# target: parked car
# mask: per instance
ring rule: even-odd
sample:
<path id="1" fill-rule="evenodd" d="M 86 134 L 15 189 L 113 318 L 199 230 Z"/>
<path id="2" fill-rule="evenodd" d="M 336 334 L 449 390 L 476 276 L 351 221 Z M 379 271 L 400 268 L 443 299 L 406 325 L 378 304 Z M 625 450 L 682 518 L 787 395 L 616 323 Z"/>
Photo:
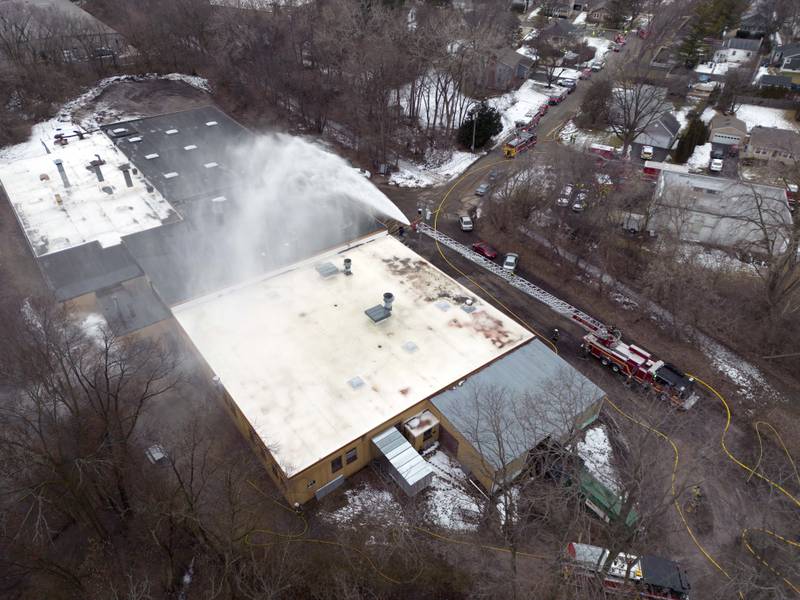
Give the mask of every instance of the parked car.
<path id="1" fill-rule="evenodd" d="M 493 169 L 489 172 L 488 177 L 489 182 L 493 182 L 497 180 L 499 173 L 497 169 Z"/>
<path id="2" fill-rule="evenodd" d="M 575 212 L 581 213 L 587 208 L 588 204 L 588 194 L 585 192 L 579 192 L 576 197 L 575 201 L 572 205 L 571 209 Z"/>
<path id="3" fill-rule="evenodd" d="M 490 188 L 490 184 L 488 183 L 483 183 L 478 186 L 475 191 L 475 195 L 479 196 L 483 196 L 488 192 Z"/>
<path id="4" fill-rule="evenodd" d="M 561 191 L 558 198 L 556 202 L 558 206 L 562 207 L 566 207 L 570 205 L 571 200 L 573 192 L 573 186 L 567 183 Z"/>
<path id="5" fill-rule="evenodd" d="M 599 60 L 593 60 L 590 67 L 593 72 L 598 72 L 602 70 L 605 66 L 605 61 L 601 59 Z"/>
<path id="6" fill-rule="evenodd" d="M 503 269 L 512 273 L 514 273 L 517 267 L 519 259 L 519 255 L 515 253 L 507 253 L 503 261 Z"/>
<path id="7" fill-rule="evenodd" d="M 643 146 L 640 155 L 642 160 L 652 160 L 654 156 L 654 148 L 651 146 Z"/>
<path id="8" fill-rule="evenodd" d="M 718 173 L 723 170 L 723 160 L 718 158 L 713 158 L 708 169 L 712 172 Z"/>
<path id="9" fill-rule="evenodd" d="M 714 159 L 724 159 L 725 155 L 724 151 L 720 149 L 716 149 L 711 151 L 711 158 Z"/>
<path id="10" fill-rule="evenodd" d="M 461 231 L 471 231 L 475 228 L 472 220 L 469 216 L 463 215 L 459 217 L 459 223 Z"/>
<path id="11" fill-rule="evenodd" d="M 473 244 L 472 245 L 473 252 L 474 251 L 488 259 L 493 260 L 497 258 L 498 254 L 496 250 L 492 246 L 485 242 L 480 241 Z"/>
<path id="12" fill-rule="evenodd" d="M 575 89 L 577 85 L 577 80 L 570 78 L 561 78 L 557 80 L 557 85 L 564 87 L 568 89 L 568 93 L 571 93 Z"/>
<path id="13" fill-rule="evenodd" d="M 624 35 L 622 34 L 618 34 L 615 38 L 615 43 L 622 45 L 626 45 L 626 39 Z"/>
<path id="14" fill-rule="evenodd" d="M 591 68 L 583 68 L 580 73 L 579 78 L 584 80 L 589 79 L 591 78 L 591 74 L 592 72 Z"/>

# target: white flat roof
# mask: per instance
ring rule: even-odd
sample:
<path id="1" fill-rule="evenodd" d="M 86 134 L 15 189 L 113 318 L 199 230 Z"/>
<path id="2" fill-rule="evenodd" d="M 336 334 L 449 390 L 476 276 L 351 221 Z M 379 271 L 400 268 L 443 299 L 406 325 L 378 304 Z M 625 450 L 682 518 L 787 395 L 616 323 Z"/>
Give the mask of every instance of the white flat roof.
<path id="1" fill-rule="evenodd" d="M 280 274 L 174 307 L 175 316 L 202 355 L 288 475 L 298 473 L 405 410 L 534 337 L 526 329 L 479 298 L 398 241 L 386 235 L 381 235 L 348 251 L 323 255 Z M 384 291 L 395 294 L 392 316 L 376 325 L 363 311 L 381 303 Z M 324 278 L 316 268 L 327 261 L 341 270 L 345 256 L 352 259 L 352 276 L 340 272 Z M 463 309 L 465 298 L 472 299 L 472 313 Z"/>
<path id="2" fill-rule="evenodd" d="M 87 133 L 82 141 L 73 136 L 67 145 L 48 144 L 51 154 L 0 164 L 0 181 L 8 196 L 35 254 L 41 256 L 97 240 L 102 246 L 119 245 L 121 236 L 158 226 L 176 212 L 157 190 L 147 192 L 143 175 L 131 172 L 134 187 L 127 187 L 120 166 L 127 164 L 128 160 L 103 132 Z M 94 170 L 86 167 L 99 156 L 105 163 L 100 168 L 105 181 L 99 182 Z M 54 160 L 62 161 L 70 186 L 65 187 Z M 104 191 L 104 187 L 111 189 L 111 194 Z"/>

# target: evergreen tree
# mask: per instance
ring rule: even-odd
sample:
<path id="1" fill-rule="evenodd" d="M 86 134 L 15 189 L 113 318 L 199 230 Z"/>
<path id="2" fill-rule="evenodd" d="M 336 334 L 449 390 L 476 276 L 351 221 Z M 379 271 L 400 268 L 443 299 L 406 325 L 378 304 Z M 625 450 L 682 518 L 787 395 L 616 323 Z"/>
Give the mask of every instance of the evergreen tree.
<path id="1" fill-rule="evenodd" d="M 708 138 L 709 132 L 707 126 L 694 112 L 690 117 L 689 124 L 685 132 L 681 138 L 675 151 L 674 156 L 675 163 L 684 164 L 692 154 L 696 146 L 705 144 Z"/>
<path id="2" fill-rule="evenodd" d="M 474 132 L 474 139 L 475 149 L 480 148 L 490 141 L 492 137 L 502 131 L 502 123 L 500 113 L 494 108 L 482 102 L 476 110 L 471 111 L 467 118 L 463 122 L 458 130 L 457 139 L 460 145 L 468 148 L 472 147 Z"/>

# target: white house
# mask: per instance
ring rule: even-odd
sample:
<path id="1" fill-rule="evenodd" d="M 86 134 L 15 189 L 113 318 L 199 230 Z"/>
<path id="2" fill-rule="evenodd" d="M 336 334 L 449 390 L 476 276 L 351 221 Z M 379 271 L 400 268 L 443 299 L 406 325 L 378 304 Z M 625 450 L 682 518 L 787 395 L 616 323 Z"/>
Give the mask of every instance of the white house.
<path id="1" fill-rule="evenodd" d="M 738 38 L 734 37 L 724 41 L 720 49 L 715 52 L 713 62 L 720 63 L 730 62 L 737 63 L 744 63 L 749 61 L 759 53 L 762 41 L 760 38 L 752 39 Z"/>

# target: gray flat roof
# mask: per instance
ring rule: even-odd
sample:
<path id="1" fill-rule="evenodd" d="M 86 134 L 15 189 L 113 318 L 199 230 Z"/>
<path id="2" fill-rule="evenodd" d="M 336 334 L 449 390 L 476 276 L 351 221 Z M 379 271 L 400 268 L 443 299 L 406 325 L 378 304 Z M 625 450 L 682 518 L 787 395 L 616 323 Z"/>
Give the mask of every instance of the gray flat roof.
<path id="1" fill-rule="evenodd" d="M 462 383 L 431 398 L 432 403 L 470 442 L 495 469 L 507 464 L 549 436 L 559 438 L 569 432 L 575 424 L 576 417 L 606 396 L 605 392 L 581 374 L 536 338 L 466 378 Z M 496 429 L 501 431 L 502 444 L 495 433 Z"/>
<path id="2" fill-rule="evenodd" d="M 116 335 L 121 336 L 138 330 L 171 317 L 171 313 L 155 293 L 150 284 L 145 278 L 141 277 L 122 284 L 101 290 L 96 295 L 99 308 L 110 328 Z"/>
<path id="3" fill-rule="evenodd" d="M 40 257 L 38 261 L 45 277 L 57 300 L 64 301 L 141 276 L 143 272 L 122 245 L 118 245 L 105 248 L 96 241 Z"/>

